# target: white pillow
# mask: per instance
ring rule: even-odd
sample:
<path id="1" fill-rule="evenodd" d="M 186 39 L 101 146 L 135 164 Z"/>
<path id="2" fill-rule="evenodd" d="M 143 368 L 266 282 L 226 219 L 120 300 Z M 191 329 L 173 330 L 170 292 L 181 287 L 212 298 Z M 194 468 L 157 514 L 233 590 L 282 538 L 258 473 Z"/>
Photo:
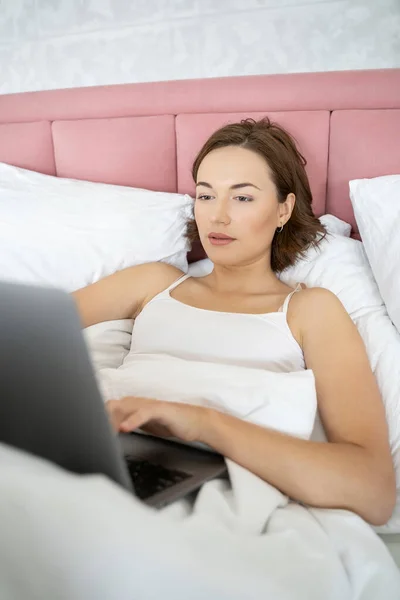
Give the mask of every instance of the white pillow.
<path id="1" fill-rule="evenodd" d="M 319 220 L 326 228 L 329 232 L 348 237 L 350 237 L 351 231 L 351 225 L 341 220 L 333 215 L 327 214 L 320 217 Z"/>
<path id="2" fill-rule="evenodd" d="M 398 331 L 400 331 L 400 174 L 369 179 L 363 179 L 350 181 L 350 196 L 358 226 L 368 259 L 389 314 Z"/>
<path id="3" fill-rule="evenodd" d="M 0 163 L 0 278 L 12 281 L 59 287 L 69 292 L 89 284 L 109 274 L 132 265 L 155 261 L 165 261 L 187 271 L 186 255 L 189 245 L 185 235 L 187 219 L 191 217 L 193 201 L 188 195 L 150 191 L 140 189 L 53 177 Z"/>
<path id="4" fill-rule="evenodd" d="M 370 362 L 378 383 L 385 407 L 389 430 L 389 436 L 396 473 L 398 494 L 396 507 L 392 517 L 387 525 L 375 529 L 380 532 L 400 532 L 400 336 L 390 319 L 376 283 L 361 242 L 345 237 L 330 233 L 317 249 L 310 249 L 304 259 L 299 261 L 295 266 L 288 269 L 281 275 L 282 280 L 293 287 L 298 282 L 303 282 L 309 287 L 323 287 L 329 289 L 337 295 L 355 323 L 364 341 Z M 188 268 L 189 272 L 193 271 L 193 276 L 204 276 L 212 270 L 212 262 L 206 259 Z"/>

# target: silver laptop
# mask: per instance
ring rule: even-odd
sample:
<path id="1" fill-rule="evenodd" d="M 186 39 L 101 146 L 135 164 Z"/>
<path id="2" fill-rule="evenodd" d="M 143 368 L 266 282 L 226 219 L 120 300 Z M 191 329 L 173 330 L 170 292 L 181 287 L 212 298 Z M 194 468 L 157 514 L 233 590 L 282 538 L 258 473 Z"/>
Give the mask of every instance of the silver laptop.
<path id="1" fill-rule="evenodd" d="M 226 474 L 226 466 L 222 456 L 209 451 L 138 433 L 116 435 L 112 429 L 96 381 L 81 329 L 79 317 L 72 297 L 63 291 L 47 288 L 0 282 L 0 441 L 49 460 L 68 470 L 79 474 L 102 473 L 133 493 L 147 504 L 159 508 L 198 489 L 204 481 Z"/>

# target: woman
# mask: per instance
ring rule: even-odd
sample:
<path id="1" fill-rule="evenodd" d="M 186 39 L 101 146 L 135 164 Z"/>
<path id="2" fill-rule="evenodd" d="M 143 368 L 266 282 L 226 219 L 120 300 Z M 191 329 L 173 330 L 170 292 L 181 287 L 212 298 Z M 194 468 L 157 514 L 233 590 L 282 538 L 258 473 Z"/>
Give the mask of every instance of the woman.
<path id="1" fill-rule="evenodd" d="M 140 265 L 120 271 L 74 294 L 85 327 L 101 321 L 140 317 L 140 332 L 145 334 L 147 352 L 159 352 L 159 336 L 164 340 L 164 352 L 199 358 L 278 371 L 312 370 L 315 377 L 320 415 L 329 443 L 306 441 L 252 424 L 208 408 L 134 397 L 108 402 L 107 407 L 115 429 L 126 432 L 142 427 L 156 434 L 174 436 L 186 441 L 201 441 L 253 472 L 296 500 L 316 507 L 343 508 L 353 511 L 372 524 L 381 525 L 389 519 L 395 503 L 395 481 L 384 410 L 363 343 L 354 324 L 335 295 L 322 288 L 290 288 L 277 278 L 278 273 L 295 262 L 311 244 L 316 246 L 325 233 L 311 209 L 312 198 L 304 166 L 305 162 L 287 131 L 265 119 L 257 122 L 250 119 L 221 128 L 213 134 L 198 154 L 193 166 L 193 176 L 196 183 L 195 220 L 189 224 L 189 234 L 192 240 L 198 236 L 214 267 L 212 274 L 199 278 L 184 276 L 174 267 L 161 263 Z M 152 315 L 157 314 L 162 322 L 162 331 L 154 331 Z"/>

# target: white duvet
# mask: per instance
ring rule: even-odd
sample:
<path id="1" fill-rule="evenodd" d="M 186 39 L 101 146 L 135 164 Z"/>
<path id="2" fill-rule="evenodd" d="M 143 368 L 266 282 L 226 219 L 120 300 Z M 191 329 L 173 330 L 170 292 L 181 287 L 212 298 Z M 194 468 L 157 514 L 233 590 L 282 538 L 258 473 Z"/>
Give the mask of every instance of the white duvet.
<path id="1" fill-rule="evenodd" d="M 231 461 L 226 461 L 231 481 L 215 480 L 204 485 L 195 499 L 180 501 L 159 512 L 147 508 L 132 496 L 103 477 L 70 475 L 54 466 L 0 445 L 0 600 L 116 600 L 130 598 L 137 600 L 173 599 L 178 600 L 259 600 L 267 598 L 282 600 L 392 600 L 400 599 L 400 574 L 383 543 L 362 519 L 345 510 L 310 509 L 293 502 L 272 486 Z M 306 438 L 310 437 L 316 414 L 316 394 L 312 371 L 284 374 L 218 365 L 218 370 L 176 359 L 141 357 L 129 374 L 120 368 L 104 368 L 98 374 L 104 390 L 137 393 L 146 387 L 148 393 L 173 397 L 189 402 L 206 403 L 222 410 L 228 410 L 243 418 Z M 239 385 L 223 386 L 230 374 Z M 246 387 L 251 380 L 252 386 L 246 396 Z"/>
<path id="2" fill-rule="evenodd" d="M 361 519 L 348 512 L 337 510 L 310 510 L 290 502 L 275 489 L 231 463 L 232 488 L 220 481 L 210 482 L 203 487 L 194 506 L 155 513 L 103 477 L 83 477 L 67 474 L 54 466 L 0 446 L 0 460 L 3 466 L 0 472 L 0 596 L 2 600 L 154 600 L 162 598 L 178 600 L 348 600 L 394 600 L 400 597 L 399 574 L 384 545 Z"/>

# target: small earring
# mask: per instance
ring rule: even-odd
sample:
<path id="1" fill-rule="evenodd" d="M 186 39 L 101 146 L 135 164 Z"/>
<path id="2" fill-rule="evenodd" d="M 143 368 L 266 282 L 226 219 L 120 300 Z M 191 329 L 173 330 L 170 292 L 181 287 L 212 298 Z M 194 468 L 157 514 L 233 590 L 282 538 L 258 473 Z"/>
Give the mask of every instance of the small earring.
<path id="1" fill-rule="evenodd" d="M 282 232 L 284 225 L 281 225 L 279 229 L 278 227 L 277 230 L 276 229 L 277 233 L 278 233 Z"/>

